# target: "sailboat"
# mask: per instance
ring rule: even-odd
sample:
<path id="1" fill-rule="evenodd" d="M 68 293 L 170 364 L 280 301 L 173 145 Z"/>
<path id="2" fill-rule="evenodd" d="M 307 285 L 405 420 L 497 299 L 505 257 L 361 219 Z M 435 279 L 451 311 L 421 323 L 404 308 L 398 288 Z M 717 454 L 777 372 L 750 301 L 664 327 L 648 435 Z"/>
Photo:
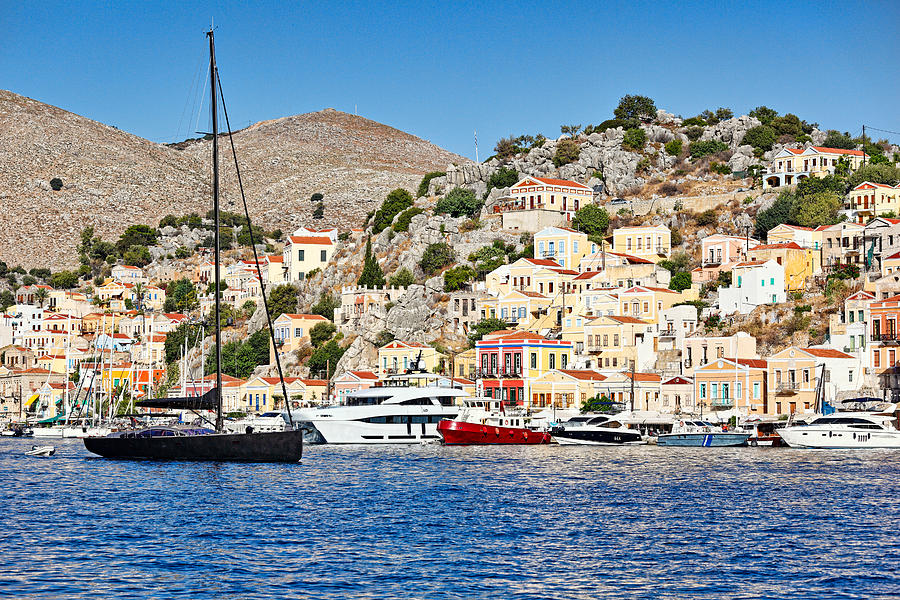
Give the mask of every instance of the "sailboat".
<path id="1" fill-rule="evenodd" d="M 221 91 L 215 59 L 214 33 L 211 29 L 207 34 L 209 45 L 210 67 L 213 161 L 213 202 L 215 226 L 215 316 L 216 386 L 201 396 L 151 399 L 136 403 L 138 407 L 177 410 L 216 410 L 215 429 L 200 427 L 189 428 L 159 427 L 115 432 L 106 436 L 86 437 L 84 443 L 87 450 L 106 458 L 129 459 L 270 462 L 297 462 L 302 458 L 303 430 L 293 428 L 293 419 L 288 411 L 288 417 L 291 427 L 284 431 L 253 432 L 251 428 L 239 433 L 224 433 L 222 397 L 221 357 L 220 280 L 218 133 L 217 97 Z M 271 335 L 273 328 L 255 244 L 251 238 L 261 287 L 262 297 Z M 280 360 L 276 352 L 275 358 L 286 401 L 289 397 L 286 392 Z M 234 146 L 223 96 L 222 104 L 233 155 Z M 235 156 L 235 165 L 242 196 L 243 190 Z M 245 199 L 244 206 L 248 224 L 249 218 Z"/>

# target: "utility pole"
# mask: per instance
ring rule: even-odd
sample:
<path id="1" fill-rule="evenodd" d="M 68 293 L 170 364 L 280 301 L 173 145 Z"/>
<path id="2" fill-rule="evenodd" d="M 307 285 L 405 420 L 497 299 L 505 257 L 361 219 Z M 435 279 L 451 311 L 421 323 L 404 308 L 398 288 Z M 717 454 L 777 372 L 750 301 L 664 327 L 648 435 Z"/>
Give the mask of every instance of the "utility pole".
<path id="1" fill-rule="evenodd" d="M 745 247 L 746 245 L 745 254 L 745 258 L 749 257 L 749 232 L 750 228 L 749 224 L 744 226 L 745 234 Z"/>
<path id="2" fill-rule="evenodd" d="M 633 359 L 631 362 L 631 379 L 630 402 L 630 410 L 633 414 L 634 410 L 635 400 L 635 362 Z"/>
<path id="3" fill-rule="evenodd" d="M 477 128 L 474 132 L 475 155 L 475 159 L 476 163 L 479 163 L 478 151 L 477 140 Z"/>
<path id="4" fill-rule="evenodd" d="M 863 166 L 865 166 L 866 162 L 865 144 L 865 140 L 866 136 L 865 131 L 866 126 L 863 123 L 862 128 L 863 152 Z"/>
<path id="5" fill-rule="evenodd" d="M 330 402 L 331 398 L 331 387 L 330 364 L 330 358 L 326 360 L 326 376 L 327 382 L 326 393 L 327 401 Z M 287 398 L 286 400 L 286 407 L 287 405 Z"/>

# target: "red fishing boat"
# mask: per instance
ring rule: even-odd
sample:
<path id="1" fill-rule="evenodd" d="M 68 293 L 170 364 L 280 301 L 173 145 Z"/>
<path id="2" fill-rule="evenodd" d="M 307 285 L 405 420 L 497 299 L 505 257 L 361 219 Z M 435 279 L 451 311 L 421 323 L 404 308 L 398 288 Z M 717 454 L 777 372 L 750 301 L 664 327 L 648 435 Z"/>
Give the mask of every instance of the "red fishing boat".
<path id="1" fill-rule="evenodd" d="M 542 427 L 521 409 L 505 409 L 502 402 L 485 399 L 474 399 L 466 401 L 460 414 L 454 419 L 445 419 L 438 423 L 437 430 L 446 445 L 521 445 L 550 444 L 551 436 L 546 427 Z"/>

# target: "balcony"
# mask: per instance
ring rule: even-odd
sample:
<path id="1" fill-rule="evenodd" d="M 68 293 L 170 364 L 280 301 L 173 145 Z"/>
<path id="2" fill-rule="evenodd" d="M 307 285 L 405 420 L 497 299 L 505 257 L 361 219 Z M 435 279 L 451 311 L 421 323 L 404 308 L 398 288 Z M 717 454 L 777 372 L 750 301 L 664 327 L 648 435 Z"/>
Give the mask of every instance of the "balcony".
<path id="1" fill-rule="evenodd" d="M 874 332 L 871 336 L 871 341 L 875 342 L 879 342 L 883 344 L 898 344 L 900 341 L 896 332 L 890 332 L 886 333 Z"/>
<path id="2" fill-rule="evenodd" d="M 809 384 L 802 384 L 801 382 L 793 381 L 787 382 L 780 382 L 776 384 L 776 395 L 795 395 L 804 388 L 808 388 Z"/>
<path id="3" fill-rule="evenodd" d="M 522 379 L 522 371 L 511 370 L 507 371 L 502 369 L 496 370 L 487 369 L 489 370 L 477 370 L 474 376 L 478 379 Z"/>
<path id="4" fill-rule="evenodd" d="M 675 329 L 665 329 L 660 332 L 659 335 L 660 338 L 674 338 L 676 337 L 676 333 Z"/>

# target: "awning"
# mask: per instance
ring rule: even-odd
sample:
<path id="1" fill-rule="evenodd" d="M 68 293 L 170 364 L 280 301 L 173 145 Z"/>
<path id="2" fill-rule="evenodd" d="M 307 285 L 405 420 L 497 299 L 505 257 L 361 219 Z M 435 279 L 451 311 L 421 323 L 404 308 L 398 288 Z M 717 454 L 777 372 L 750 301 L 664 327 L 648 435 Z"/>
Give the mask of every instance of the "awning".
<path id="1" fill-rule="evenodd" d="M 55 423 L 59 421 L 65 417 L 62 414 L 42 420 L 38 421 L 37 424 L 40 424 Z"/>
<path id="2" fill-rule="evenodd" d="M 24 404 L 25 407 L 29 407 L 32 404 L 38 399 L 40 394 L 39 393 L 35 393 L 30 397 L 29 398 Z"/>

